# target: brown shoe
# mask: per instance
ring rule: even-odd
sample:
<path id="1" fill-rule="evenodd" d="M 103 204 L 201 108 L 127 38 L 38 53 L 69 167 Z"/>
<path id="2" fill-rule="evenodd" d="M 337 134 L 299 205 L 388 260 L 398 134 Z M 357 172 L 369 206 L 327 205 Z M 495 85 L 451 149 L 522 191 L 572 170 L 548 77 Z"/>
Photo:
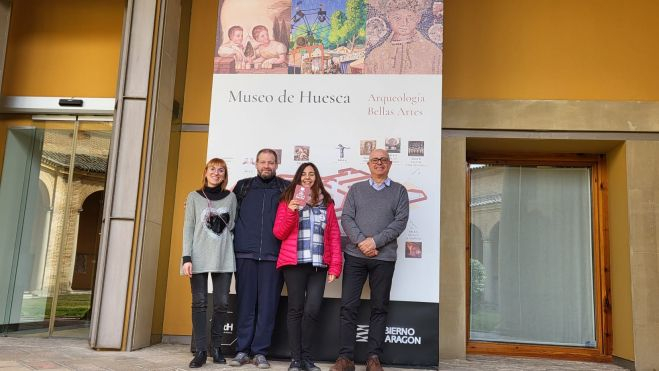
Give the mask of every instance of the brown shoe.
<path id="1" fill-rule="evenodd" d="M 355 365 L 353 361 L 345 357 L 341 356 L 339 357 L 338 357 L 335 363 L 330 369 L 330 371 L 355 371 Z"/>
<path id="2" fill-rule="evenodd" d="M 379 357 L 376 355 L 369 355 L 369 356 L 366 363 L 366 371 L 383 371 L 383 369 L 380 363 Z"/>

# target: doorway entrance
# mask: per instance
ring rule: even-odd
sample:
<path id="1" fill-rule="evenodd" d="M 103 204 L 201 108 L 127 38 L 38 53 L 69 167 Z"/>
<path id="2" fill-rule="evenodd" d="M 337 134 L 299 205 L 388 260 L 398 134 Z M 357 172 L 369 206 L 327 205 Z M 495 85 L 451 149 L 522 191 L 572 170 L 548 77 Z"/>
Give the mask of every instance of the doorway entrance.
<path id="1" fill-rule="evenodd" d="M 27 120 L 19 118 L 7 120 L 0 184 L 0 282 L 0 332 L 34 336 L 89 337 L 89 326 L 102 219 L 103 203 L 112 125 L 112 116 L 49 116 L 40 115 Z"/>

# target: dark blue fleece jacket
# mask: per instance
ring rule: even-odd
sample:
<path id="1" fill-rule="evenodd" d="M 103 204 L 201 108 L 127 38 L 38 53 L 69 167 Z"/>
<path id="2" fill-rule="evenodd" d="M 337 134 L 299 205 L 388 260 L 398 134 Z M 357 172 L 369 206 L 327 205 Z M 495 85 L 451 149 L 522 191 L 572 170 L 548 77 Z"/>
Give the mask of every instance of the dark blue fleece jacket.
<path id="1" fill-rule="evenodd" d="M 278 204 L 282 191 L 291 183 L 283 179 L 276 177 L 266 181 L 257 176 L 240 180 L 233 189 L 238 199 L 239 208 L 234 231 L 234 250 L 236 258 L 243 258 L 272 261 L 276 261 L 278 256 L 281 242 L 273 234 L 273 228 Z"/>

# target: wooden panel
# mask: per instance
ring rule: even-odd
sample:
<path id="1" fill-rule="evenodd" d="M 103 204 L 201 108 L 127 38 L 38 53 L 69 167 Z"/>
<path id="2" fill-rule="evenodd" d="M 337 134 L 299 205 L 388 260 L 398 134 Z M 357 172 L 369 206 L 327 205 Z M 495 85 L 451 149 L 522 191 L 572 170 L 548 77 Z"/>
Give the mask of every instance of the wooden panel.
<path id="1" fill-rule="evenodd" d="M 7 45 L 3 85 L 2 90 L 4 96 L 41 96 L 114 97 L 116 93 L 119 60 L 121 47 L 122 29 L 126 0 L 107 0 L 99 1 L 77 0 L 22 0 L 12 1 L 11 18 Z M 4 28 L 7 23 L 0 19 L 0 27 Z"/>
<path id="2" fill-rule="evenodd" d="M 549 346 L 511 343 L 497 343 L 469 341 L 467 345 L 467 353 L 474 354 L 507 355 L 563 359 L 574 360 L 602 362 L 611 362 L 613 358 L 609 355 L 604 355 L 600 353 L 598 349 L 569 347 Z"/>
<path id="3" fill-rule="evenodd" d="M 655 21 L 659 10 L 659 2 L 651 0 L 632 1 L 600 0 L 535 0 L 531 1 L 499 0 L 461 1 L 445 1 L 444 18 L 444 98 L 514 99 L 635 100 L 659 100 L 659 48 L 653 47 L 659 37 L 659 22 Z"/>

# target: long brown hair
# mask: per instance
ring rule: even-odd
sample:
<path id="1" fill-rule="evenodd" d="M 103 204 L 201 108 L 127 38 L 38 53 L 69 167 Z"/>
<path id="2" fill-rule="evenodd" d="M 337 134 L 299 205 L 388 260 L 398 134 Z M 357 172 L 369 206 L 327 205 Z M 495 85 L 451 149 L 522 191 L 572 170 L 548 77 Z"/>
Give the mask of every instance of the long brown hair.
<path id="1" fill-rule="evenodd" d="M 287 203 L 289 203 L 292 199 L 295 191 L 296 185 L 301 184 L 301 180 L 302 174 L 306 167 L 311 166 L 315 173 L 315 181 L 311 188 L 311 204 L 314 205 L 318 204 L 321 194 L 323 206 L 327 206 L 328 204 L 333 203 L 333 201 L 329 193 L 325 189 L 320 176 L 318 169 L 314 163 L 306 162 L 299 166 L 293 178 L 291 183 L 288 187 L 282 194 L 281 199 Z"/>
<path id="2" fill-rule="evenodd" d="M 223 180 L 219 186 L 222 191 L 226 190 L 228 182 L 228 168 L 226 163 L 223 159 L 217 158 L 212 158 L 207 162 L 203 172 L 202 179 L 202 189 L 207 186 L 207 182 L 206 175 L 208 168 L 212 166 L 218 166 L 222 167 L 225 171 L 225 176 Z"/>

